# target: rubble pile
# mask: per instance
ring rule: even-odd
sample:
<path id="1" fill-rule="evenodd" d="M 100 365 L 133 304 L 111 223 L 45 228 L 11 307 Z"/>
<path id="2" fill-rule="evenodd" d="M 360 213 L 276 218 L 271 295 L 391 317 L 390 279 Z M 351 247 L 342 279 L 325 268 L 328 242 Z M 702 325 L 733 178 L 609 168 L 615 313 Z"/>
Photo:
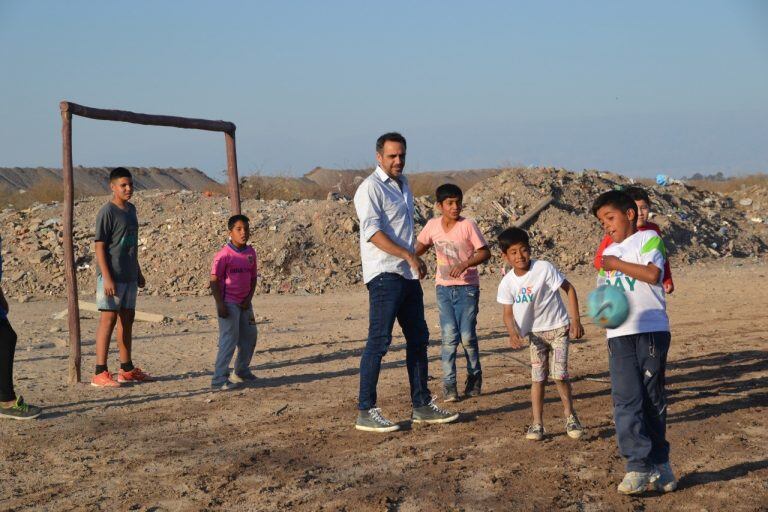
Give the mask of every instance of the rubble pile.
<path id="1" fill-rule="evenodd" d="M 593 199 L 603 191 L 630 184 L 631 180 L 614 174 L 589 171 L 575 173 L 557 169 L 515 169 L 503 171 L 465 191 L 465 214 L 475 218 L 491 245 L 494 260 L 480 269 L 481 274 L 498 272 L 501 262 L 495 242 L 496 234 L 527 213 L 544 198 L 551 194 L 555 201 L 528 225 L 536 257 L 548 258 L 566 271 L 590 263 L 603 232 L 589 210 Z M 358 223 L 351 199 L 332 193 L 327 200 L 305 199 L 293 201 L 248 199 L 242 203 L 242 212 L 251 218 L 251 242 L 260 257 L 259 293 L 313 294 L 361 283 Z M 144 293 L 169 297 L 207 294 L 212 255 L 226 242 L 226 222 L 229 215 L 228 198 L 187 190 L 139 191 L 133 197 L 139 216 L 139 260 L 148 283 Z M 655 214 L 652 220 L 660 225 L 674 265 L 712 258 L 758 256 L 768 252 L 768 230 L 763 220 L 767 196 L 765 188 L 741 189 L 737 198 L 701 190 L 679 183 L 649 188 Z M 22 301 L 41 296 L 63 297 L 66 293 L 62 244 L 62 203 L 50 202 L 21 210 L 7 209 L 0 212 L 4 273 L 2 285 L 7 295 Z M 93 298 L 95 287 L 94 226 L 96 214 L 109 197 L 101 196 L 76 200 L 74 236 L 79 295 Z M 416 199 L 417 231 L 433 214 L 432 203 L 424 196 Z M 434 256 L 425 258 L 433 272 Z"/>
<path id="2" fill-rule="evenodd" d="M 527 226 L 537 256 L 551 261 L 564 269 L 590 264 L 603 233 L 591 210 L 592 201 L 602 192 L 635 184 L 633 180 L 613 173 L 590 171 L 575 173 L 560 169 L 546 168 L 542 169 L 511 169 L 477 184 L 464 194 L 465 212 L 476 219 L 483 233 L 491 240 L 502 230 L 520 218 L 544 198 L 551 195 L 555 201 Z M 763 254 L 768 250 L 768 231 L 761 219 L 757 220 L 729 196 L 695 188 L 674 180 L 669 186 L 643 185 L 651 199 L 651 221 L 659 225 L 673 263 L 687 263 L 703 259 L 727 256 L 742 257 Z"/>

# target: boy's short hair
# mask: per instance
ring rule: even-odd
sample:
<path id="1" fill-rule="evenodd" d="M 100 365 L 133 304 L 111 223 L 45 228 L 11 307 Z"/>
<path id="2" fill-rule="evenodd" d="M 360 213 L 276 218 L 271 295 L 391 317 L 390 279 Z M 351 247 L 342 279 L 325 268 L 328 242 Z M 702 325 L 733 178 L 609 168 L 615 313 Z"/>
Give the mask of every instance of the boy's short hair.
<path id="1" fill-rule="evenodd" d="M 630 195 L 623 191 L 615 190 L 610 190 L 599 195 L 595 200 L 591 209 L 592 213 L 596 218 L 598 210 L 606 206 L 611 206 L 623 212 L 632 209 L 637 216 L 638 209 L 634 199 Z"/>
<path id="2" fill-rule="evenodd" d="M 509 248 L 513 245 L 521 243 L 530 248 L 530 241 L 528 233 L 524 230 L 516 227 L 510 227 L 501 232 L 498 236 L 498 241 L 502 252 L 506 253 Z"/>
<path id="3" fill-rule="evenodd" d="M 407 148 L 406 140 L 404 136 L 397 132 L 389 132 L 382 135 L 377 139 L 376 144 L 376 152 L 381 155 L 383 150 L 384 144 L 388 141 L 397 142 L 402 144 L 404 149 L 408 149 Z"/>
<path id="4" fill-rule="evenodd" d="M 118 167 L 113 169 L 110 173 L 109 181 L 112 182 L 118 179 L 123 178 L 131 178 L 132 180 L 132 175 L 129 170 L 123 167 Z"/>
<path id="5" fill-rule="evenodd" d="M 644 200 L 649 206 L 651 203 L 649 196 L 645 189 L 638 186 L 631 186 L 624 189 L 624 192 L 628 195 L 635 201 Z"/>
<path id="6" fill-rule="evenodd" d="M 230 232 L 234 227 L 237 222 L 240 221 L 249 226 L 250 221 L 247 216 L 240 214 L 229 217 L 227 225 Z"/>
<path id="7" fill-rule="evenodd" d="M 437 203 L 441 203 L 445 200 L 449 198 L 455 198 L 461 200 L 463 199 L 463 193 L 460 187 L 454 184 L 446 183 L 438 186 L 435 192 L 436 200 Z"/>

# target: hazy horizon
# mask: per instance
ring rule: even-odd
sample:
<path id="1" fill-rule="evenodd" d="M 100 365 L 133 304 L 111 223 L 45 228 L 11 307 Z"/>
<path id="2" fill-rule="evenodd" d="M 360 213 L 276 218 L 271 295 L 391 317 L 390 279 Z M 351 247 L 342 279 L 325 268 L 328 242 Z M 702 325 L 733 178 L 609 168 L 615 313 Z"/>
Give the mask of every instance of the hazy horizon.
<path id="1" fill-rule="evenodd" d="M 61 167 L 59 100 L 66 100 L 94 107 L 232 121 L 236 124 L 239 173 L 300 176 L 317 167 L 347 169 L 373 166 L 375 137 L 388 130 L 402 131 L 409 143 L 407 171 L 416 172 L 523 166 L 554 166 L 576 171 L 591 168 L 632 176 L 766 173 L 768 165 L 768 4 L 755 0 L 728 3 L 713 1 L 650 2 L 639 5 L 602 1 L 578 4 L 562 0 L 538 4 L 492 1 L 474 3 L 427 1 L 416 4 L 394 1 L 382 6 L 349 1 L 273 3 L 187 1 L 180 5 L 139 0 L 127 5 L 80 0 L 32 3 L 10 0 L 0 3 L 0 61 L 7 77 L 0 85 L 5 105 L 0 130 L 0 167 Z M 98 121 L 76 117 L 72 123 L 75 166 L 195 167 L 218 179 L 226 164 L 222 134 Z"/>

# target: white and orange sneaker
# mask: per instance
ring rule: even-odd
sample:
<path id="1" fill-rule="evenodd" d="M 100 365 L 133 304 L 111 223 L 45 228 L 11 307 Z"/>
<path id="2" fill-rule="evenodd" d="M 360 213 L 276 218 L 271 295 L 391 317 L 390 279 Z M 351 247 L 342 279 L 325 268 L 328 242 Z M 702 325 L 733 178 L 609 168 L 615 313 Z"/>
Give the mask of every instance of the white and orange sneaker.
<path id="1" fill-rule="evenodd" d="M 111 373 L 108 370 L 93 376 L 91 383 L 92 386 L 99 387 L 120 387 L 120 383 L 114 380 Z"/>
<path id="2" fill-rule="evenodd" d="M 150 382 L 154 381 L 151 375 L 144 372 L 138 367 L 134 367 L 134 369 L 126 372 L 121 369 L 119 370 L 117 380 L 118 383 L 133 383 Z"/>

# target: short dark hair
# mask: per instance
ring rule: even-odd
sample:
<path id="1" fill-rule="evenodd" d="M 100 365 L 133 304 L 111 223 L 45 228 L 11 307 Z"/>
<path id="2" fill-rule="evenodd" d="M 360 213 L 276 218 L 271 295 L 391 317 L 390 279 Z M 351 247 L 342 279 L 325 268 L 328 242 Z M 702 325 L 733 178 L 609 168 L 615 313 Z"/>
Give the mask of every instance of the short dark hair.
<path id="1" fill-rule="evenodd" d="M 382 135 L 377 139 L 376 144 L 376 152 L 381 154 L 385 143 L 388 141 L 397 142 L 402 144 L 404 149 L 407 149 L 406 139 L 398 132 L 389 132 Z"/>
<path id="2" fill-rule="evenodd" d="M 131 178 L 132 180 L 132 175 L 129 170 L 123 167 L 118 167 L 113 169 L 110 173 L 110 179 L 109 177 L 110 182 L 114 181 L 121 178 Z"/>
<path id="3" fill-rule="evenodd" d="M 498 236 L 498 241 L 502 252 L 506 252 L 513 245 L 521 243 L 525 244 L 525 246 L 530 247 L 530 241 L 528 233 L 524 230 L 516 227 L 510 227 L 501 232 Z"/>
<path id="4" fill-rule="evenodd" d="M 628 195 L 635 201 L 644 200 L 649 206 L 651 203 L 649 196 L 646 190 L 638 186 L 631 186 L 624 189 L 624 192 Z"/>
<path id="5" fill-rule="evenodd" d="M 446 183 L 438 186 L 435 192 L 436 200 L 437 203 L 441 203 L 445 200 L 449 198 L 455 198 L 461 200 L 463 199 L 463 193 L 460 187 L 454 184 L 450 183 Z"/>
<path id="6" fill-rule="evenodd" d="M 234 228 L 236 222 L 240 221 L 244 223 L 248 226 L 250 222 L 249 218 L 246 216 L 241 214 L 237 214 L 230 217 L 227 224 L 230 231 Z"/>
<path id="7" fill-rule="evenodd" d="M 610 190 L 599 195 L 595 200 L 591 209 L 592 213 L 596 218 L 598 210 L 606 206 L 611 206 L 623 212 L 632 209 L 637 216 L 637 206 L 633 198 L 624 191 L 614 190 Z"/>

